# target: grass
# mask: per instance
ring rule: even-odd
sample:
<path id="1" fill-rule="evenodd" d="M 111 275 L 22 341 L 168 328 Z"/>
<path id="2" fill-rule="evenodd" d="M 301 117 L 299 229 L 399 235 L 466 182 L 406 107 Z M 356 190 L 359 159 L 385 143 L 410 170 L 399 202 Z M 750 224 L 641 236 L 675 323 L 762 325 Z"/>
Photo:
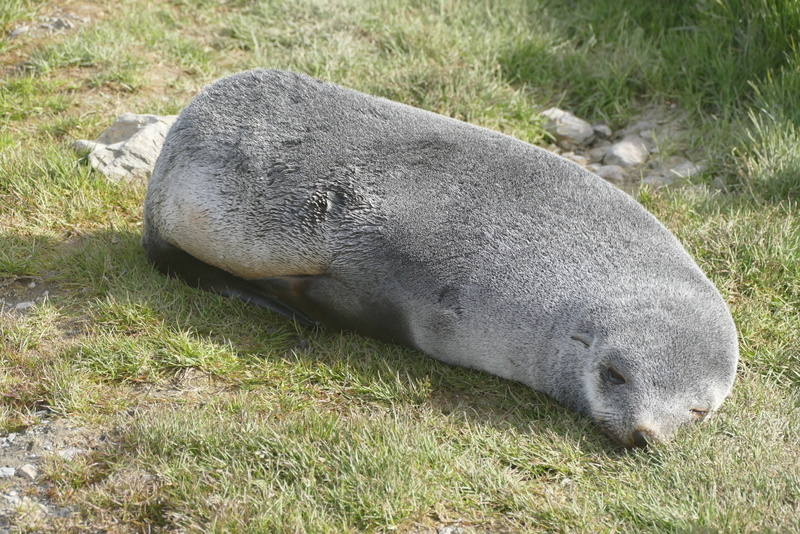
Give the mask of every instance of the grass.
<path id="1" fill-rule="evenodd" d="M 0 0 L 0 25 L 5 31 L 61 8 L 88 10 L 89 21 L 68 32 L 0 39 L 0 262 L 0 281 L 21 290 L 13 277 L 45 276 L 52 297 L 24 314 L 0 313 L 0 428 L 19 431 L 48 417 L 65 417 L 106 438 L 73 461 L 50 457 L 42 467 L 51 502 L 78 510 L 74 515 L 42 521 L 19 512 L 18 531 L 63 531 L 100 528 L 110 531 L 265 532 L 430 532 L 461 520 L 475 532 L 736 532 L 791 531 L 800 529 L 800 451 L 797 444 L 800 371 L 800 230 L 797 214 L 800 185 L 800 56 L 800 6 L 789 0 L 627 4 L 597 1 L 336 0 L 332 2 L 132 0 L 74 3 Z M 675 232 L 726 297 L 739 327 L 742 357 L 737 385 L 717 418 L 652 451 L 621 451 L 587 420 L 565 410 L 543 395 L 491 376 L 442 365 L 418 353 L 348 334 L 304 329 L 267 312 L 193 290 L 152 271 L 138 247 L 144 186 L 112 184 L 94 172 L 68 147 L 73 139 L 94 139 L 120 112 L 177 113 L 202 86 L 220 75 L 258 66 L 296 70 L 511 134 L 533 143 L 545 142 L 537 112 L 557 103 L 589 119 L 621 127 L 652 110 L 670 110 L 690 133 L 662 150 L 707 161 L 706 171 L 684 187 L 640 193 L 637 198 Z"/>

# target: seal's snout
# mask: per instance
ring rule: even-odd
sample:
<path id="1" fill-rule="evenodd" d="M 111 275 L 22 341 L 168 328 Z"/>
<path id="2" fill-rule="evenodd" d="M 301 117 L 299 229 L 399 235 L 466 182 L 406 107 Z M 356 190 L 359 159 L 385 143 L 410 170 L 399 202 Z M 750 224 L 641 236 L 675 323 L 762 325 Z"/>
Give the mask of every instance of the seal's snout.
<path id="1" fill-rule="evenodd" d="M 638 429 L 633 432 L 631 436 L 633 446 L 641 448 L 644 448 L 648 446 L 653 445 L 658 442 L 658 440 L 654 432 L 650 430 L 645 428 L 646 429 Z"/>

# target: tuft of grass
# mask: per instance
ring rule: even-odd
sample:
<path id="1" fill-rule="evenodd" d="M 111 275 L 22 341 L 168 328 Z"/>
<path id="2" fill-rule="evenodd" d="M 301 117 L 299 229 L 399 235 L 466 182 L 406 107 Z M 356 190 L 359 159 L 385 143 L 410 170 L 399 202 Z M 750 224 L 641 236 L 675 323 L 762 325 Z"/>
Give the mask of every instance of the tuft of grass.
<path id="1" fill-rule="evenodd" d="M 64 39 L 36 49 L 29 55 L 25 65 L 34 72 L 40 74 L 53 72 L 54 70 L 69 67 L 87 68 L 92 67 L 114 71 L 118 77 L 132 77 L 145 65 L 141 58 L 131 52 L 133 42 L 124 30 L 124 24 L 106 24 L 80 30 Z"/>
<path id="2" fill-rule="evenodd" d="M 16 22 L 32 18 L 36 10 L 37 2 L 33 0 L 3 0 L 0 6 L 0 31 L 11 31 L 10 25 Z"/>
<path id="3" fill-rule="evenodd" d="M 65 110 L 73 101 L 65 90 L 65 84 L 44 79 L 29 74 L 20 76 L 11 76 L 0 81 L 0 120 L 9 123 L 47 114 L 57 114 Z"/>
<path id="4" fill-rule="evenodd" d="M 782 116 L 775 116 L 767 112 L 756 113 L 750 112 L 750 127 L 743 142 L 747 145 L 746 153 L 741 160 L 741 174 L 740 181 L 737 185 L 744 188 L 753 197 L 774 200 L 786 200 L 795 205 L 800 197 L 800 128 L 800 120 L 790 120 Z"/>

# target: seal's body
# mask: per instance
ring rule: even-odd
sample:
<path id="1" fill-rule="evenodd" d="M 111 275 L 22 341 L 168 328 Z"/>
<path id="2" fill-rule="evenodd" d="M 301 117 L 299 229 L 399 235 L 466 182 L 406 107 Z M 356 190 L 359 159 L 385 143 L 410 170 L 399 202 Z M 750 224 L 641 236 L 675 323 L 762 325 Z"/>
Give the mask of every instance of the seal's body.
<path id="1" fill-rule="evenodd" d="M 411 346 L 447 363 L 479 369 L 526 384 L 591 417 L 627 446 L 668 439 L 681 423 L 698 420 L 719 406 L 732 387 L 738 355 L 735 326 L 720 295 L 670 232 L 626 194 L 574 164 L 534 146 L 479 127 L 292 73 L 256 70 L 228 77 L 209 86 L 183 111 L 168 136 L 150 181 L 144 208 L 144 248 L 155 267 L 201 287 L 261 305 L 306 323 L 318 322 Z"/>

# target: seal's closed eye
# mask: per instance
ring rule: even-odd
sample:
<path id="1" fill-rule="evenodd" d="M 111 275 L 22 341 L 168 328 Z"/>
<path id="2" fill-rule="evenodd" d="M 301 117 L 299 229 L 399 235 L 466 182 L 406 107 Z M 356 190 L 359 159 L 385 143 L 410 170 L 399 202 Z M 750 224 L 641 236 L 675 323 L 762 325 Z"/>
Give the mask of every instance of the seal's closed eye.
<path id="1" fill-rule="evenodd" d="M 627 381 L 624 376 L 617 371 L 612 367 L 605 367 L 601 369 L 600 374 L 603 380 L 607 383 L 613 385 L 621 385 L 626 383 Z"/>

